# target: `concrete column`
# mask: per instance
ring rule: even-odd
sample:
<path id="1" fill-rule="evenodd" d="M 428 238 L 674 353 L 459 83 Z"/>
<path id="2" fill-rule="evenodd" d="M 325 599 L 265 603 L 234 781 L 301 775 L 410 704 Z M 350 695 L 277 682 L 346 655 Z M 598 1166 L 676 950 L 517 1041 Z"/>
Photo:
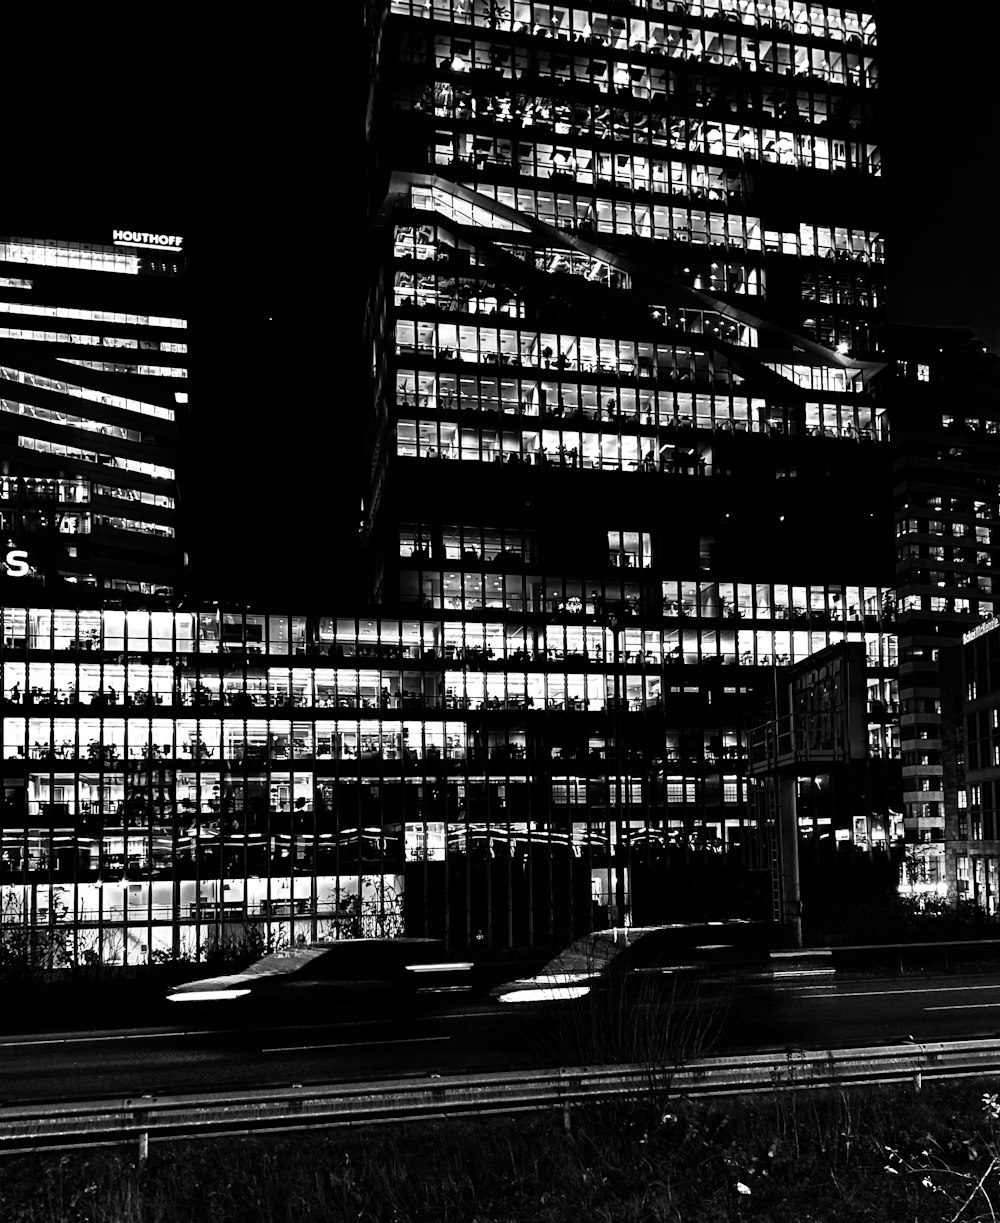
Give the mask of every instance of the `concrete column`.
<path id="1" fill-rule="evenodd" d="M 802 947 L 801 897 L 799 867 L 799 843 L 797 821 L 797 779 L 793 776 L 778 778 L 778 808 L 779 866 L 781 877 L 781 919 L 784 933 L 789 946 Z"/>

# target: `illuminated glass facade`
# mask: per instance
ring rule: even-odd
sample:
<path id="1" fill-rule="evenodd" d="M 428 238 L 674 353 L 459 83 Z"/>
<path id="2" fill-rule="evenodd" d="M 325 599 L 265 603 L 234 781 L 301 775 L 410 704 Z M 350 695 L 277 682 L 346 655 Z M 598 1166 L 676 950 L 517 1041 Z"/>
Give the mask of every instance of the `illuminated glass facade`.
<path id="1" fill-rule="evenodd" d="M 255 924 L 280 943 L 335 935 L 432 934 L 460 946 L 483 938 L 501 946 L 550 943 L 605 922 L 625 905 L 640 922 L 704 912 L 767 915 L 767 864 L 762 862 L 757 896 L 747 889 L 755 849 L 746 809 L 746 745 L 734 714 L 755 666 L 735 654 L 737 633 L 748 632 L 748 647 L 806 652 L 819 639 L 865 642 L 874 675 L 889 641 L 880 626 L 878 589 L 809 590 L 802 608 L 783 587 L 719 587 L 708 582 L 677 589 L 678 611 L 692 629 L 611 627 L 597 622 L 432 615 L 357 620 L 219 611 L 161 612 L 4 607 L 2 615 L 3 836 L 0 875 L 3 924 L 34 927 L 71 959 L 143 962 L 154 952 L 197 955 Z M 706 667 L 725 674 L 718 718 L 679 733 L 665 713 L 692 701 L 663 675 L 693 676 Z M 854 602 L 838 617 L 832 596 Z M 730 648 L 717 657 L 715 638 Z"/>
<path id="2" fill-rule="evenodd" d="M 985 511 L 944 497 L 952 457 L 937 453 L 951 423 L 915 410 L 911 375 L 873 338 L 883 315 L 880 162 L 872 112 L 877 47 L 870 13 L 801 3 L 614 4 L 604 10 L 532 3 L 400 0 L 369 6 L 372 273 L 365 289 L 366 608 L 114 607 L 30 596 L 23 579 L 3 577 L 3 922 L 33 925 L 74 960 L 201 954 L 253 926 L 278 943 L 403 932 L 445 938 L 453 948 L 557 943 L 608 923 L 767 916 L 773 913 L 774 839 L 767 779 L 749 768 L 752 731 L 768 714 L 782 668 L 842 642 L 860 650 L 867 702 L 865 737 L 871 769 L 854 772 L 847 801 L 819 774 L 798 779 L 797 820 L 812 859 L 835 863 L 923 833 L 922 716 L 913 702 L 933 700 L 912 661 L 947 597 L 961 628 L 993 613 Z M 181 309 L 149 306 L 122 324 L 108 312 L 137 309 L 147 286 L 177 285 L 168 248 L 131 307 L 10 282 L 35 279 L 50 265 L 1 267 L 18 335 L 0 336 L 12 401 L 64 413 L 58 423 L 36 413 L 25 436 L 47 442 L 93 431 L 74 419 L 113 422 L 144 435 L 102 441 L 135 519 L 170 525 L 169 476 L 128 466 L 158 461 L 183 399 Z M 922 548 L 961 522 L 982 546 L 924 589 Z M 87 249 L 88 281 L 117 279 L 119 248 Z M 40 463 L 39 450 L 0 441 L 0 457 Z M 97 479 L 82 463 L 59 479 Z"/>
<path id="3" fill-rule="evenodd" d="M 0 546 L 27 554 L 28 579 L 55 600 L 99 595 L 127 599 L 176 593 L 182 561 L 176 537 L 176 481 L 177 419 L 187 403 L 187 329 L 180 237 L 110 230 L 97 242 L 0 235 Z"/>
<path id="4" fill-rule="evenodd" d="M 952 694 L 960 711 L 960 743 L 963 769 L 959 777 L 961 799 L 959 806 L 953 860 L 955 890 L 960 899 L 971 900 L 993 917 L 1000 911 L 1000 634 L 996 618 L 965 634 L 961 651 L 961 667 L 953 651 L 950 660 L 959 692 Z M 919 858 L 914 863 L 915 884 L 920 885 L 923 863 Z"/>
<path id="5" fill-rule="evenodd" d="M 998 892 L 987 876 L 996 874 L 996 830 L 983 771 L 991 768 L 986 722 L 965 740 L 962 731 L 960 640 L 982 621 L 991 623 L 995 607 L 995 570 L 1000 539 L 1000 359 L 986 352 L 969 332 L 897 330 L 885 333 L 886 352 L 893 356 L 893 379 L 886 389 L 898 441 L 893 475 L 900 647 L 899 687 L 902 761 L 902 804 L 909 841 L 903 891 L 973 898 L 994 911 Z M 976 709 L 985 710 L 984 697 L 996 698 L 996 684 L 984 674 L 977 679 Z M 977 667 L 986 661 L 977 644 Z"/>
<path id="6" fill-rule="evenodd" d="M 376 166 L 389 186 L 376 208 L 382 264 L 368 299 L 373 391 L 366 526 L 373 598 L 408 615 L 444 618 L 446 632 L 522 642 L 525 717 L 483 709 L 489 741 L 505 752 L 539 737 L 575 767 L 539 776 L 553 824 L 588 828 L 593 895 L 609 918 L 687 916 L 684 869 L 698 879 L 697 854 L 715 855 L 731 886 L 717 888 L 705 907 L 758 903 L 774 858 L 765 831 L 767 796 L 746 769 L 748 727 L 772 699 L 776 669 L 843 640 L 865 643 L 870 753 L 900 768 L 889 402 L 878 390 L 888 371 L 874 339 L 884 306 L 881 161 L 871 110 L 877 81 L 876 36 L 871 12 L 796 3 L 616 4 L 605 9 L 548 4 L 394 0 L 371 25 L 385 84 L 371 121 Z M 804 778 L 798 812 L 803 837 L 831 861 L 853 836 L 852 811 L 831 801 L 821 779 Z M 900 832 L 897 790 L 882 784 L 868 796 L 866 818 Z M 566 716 L 540 720 L 536 679 Z M 613 662 L 611 688 L 587 672 L 599 657 Z"/>

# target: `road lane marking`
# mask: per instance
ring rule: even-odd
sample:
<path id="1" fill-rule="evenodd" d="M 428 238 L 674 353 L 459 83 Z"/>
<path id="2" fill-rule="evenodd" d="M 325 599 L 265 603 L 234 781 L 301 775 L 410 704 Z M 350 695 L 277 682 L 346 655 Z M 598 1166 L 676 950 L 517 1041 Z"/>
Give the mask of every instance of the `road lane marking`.
<path id="1" fill-rule="evenodd" d="M 780 982 L 791 979 L 798 979 L 810 977 L 833 977 L 837 971 L 833 968 L 821 968 L 817 969 L 774 969 L 772 980 L 776 982 Z"/>
<path id="2" fill-rule="evenodd" d="M 388 1040 L 377 1040 L 357 1042 L 348 1042 L 312 1045 L 276 1047 L 262 1049 L 261 1053 L 279 1053 L 297 1051 L 328 1049 L 342 1049 L 385 1046 L 390 1045 L 437 1042 L 450 1040 L 450 1036 L 431 1036 L 429 1037 L 403 1038 Z"/>
<path id="3" fill-rule="evenodd" d="M 163 1039 L 182 1036 L 199 1036 L 217 1034 L 212 1030 L 185 1030 L 183 1031 L 138 1033 L 130 1034 L 119 1034 L 96 1036 L 77 1036 L 22 1040 L 14 1040 L 0 1041 L 0 1048 L 22 1048 L 26 1047 L 111 1042 L 118 1041 Z"/>
<path id="4" fill-rule="evenodd" d="M 945 987 L 901 988 L 892 990 L 874 991 L 840 992 L 813 996 L 816 1000 L 823 999 L 852 998 L 888 996 L 905 996 L 913 994 L 941 992 L 967 992 L 977 990 L 1000 990 L 1000 983 L 988 985 L 958 985 Z"/>
<path id="5" fill-rule="evenodd" d="M 982 1002 L 978 1003 L 959 1004 L 932 1006 L 924 1007 L 924 1011 L 938 1011 L 947 1010 L 970 1009 L 995 1008 L 1000 1006 L 1000 1002 Z"/>

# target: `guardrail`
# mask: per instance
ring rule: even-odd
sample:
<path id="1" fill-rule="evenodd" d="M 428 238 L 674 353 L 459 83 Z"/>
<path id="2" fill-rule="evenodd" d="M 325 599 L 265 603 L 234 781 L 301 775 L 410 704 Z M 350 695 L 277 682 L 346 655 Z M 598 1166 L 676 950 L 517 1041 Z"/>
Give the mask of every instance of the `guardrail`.
<path id="1" fill-rule="evenodd" d="M 315 1085 L 193 1095 L 147 1096 L 86 1102 L 0 1106 L 0 1153 L 69 1149 L 75 1146 L 138 1144 L 140 1162 L 147 1158 L 149 1141 L 233 1135 L 559 1108 L 568 1128 L 572 1106 L 609 1097 L 658 1093 L 691 1097 L 911 1081 L 919 1091 L 924 1078 L 975 1076 L 1000 1072 L 1000 1041 L 990 1039 L 810 1052 L 763 1053 L 707 1058 L 673 1069 L 628 1065 L 381 1081 L 372 1083 Z"/>
<path id="2" fill-rule="evenodd" d="M 945 968 L 959 967 L 963 961 L 980 960 L 995 962 L 1000 958 L 1000 939 L 980 939 L 976 940 L 944 940 L 929 942 L 900 942 L 875 945 L 852 945 L 834 946 L 829 948 L 832 965 L 838 970 L 863 969 L 892 963 L 901 975 L 909 968 L 916 968 L 931 964 L 943 964 Z"/>
<path id="3" fill-rule="evenodd" d="M 909 970 L 921 971 L 929 967 L 943 967 L 946 971 L 959 968 L 964 961 L 977 960 L 996 965 L 1000 958 L 1000 939 L 946 940 L 932 942 L 843 945 L 771 950 L 769 954 L 772 974 L 775 980 L 836 975 L 842 973 L 892 967 L 894 972 L 903 975 Z"/>

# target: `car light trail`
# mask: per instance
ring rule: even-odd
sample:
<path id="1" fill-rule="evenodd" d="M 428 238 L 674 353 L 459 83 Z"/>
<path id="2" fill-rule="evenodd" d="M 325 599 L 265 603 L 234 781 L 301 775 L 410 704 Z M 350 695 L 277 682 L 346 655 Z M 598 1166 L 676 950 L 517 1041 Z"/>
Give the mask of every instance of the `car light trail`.
<path id="1" fill-rule="evenodd" d="M 473 966 L 471 962 L 440 962 L 442 963 L 410 964 L 405 966 L 407 971 L 415 973 L 427 973 L 443 971 L 471 971 Z"/>
<path id="2" fill-rule="evenodd" d="M 382 1040 L 318 1044 L 310 1045 L 262 1048 L 261 1052 L 266 1054 L 281 1053 L 326 1049 L 366 1048 L 408 1044 L 441 1042 L 450 1040 L 450 1036 L 429 1036 Z"/>
<path id="3" fill-rule="evenodd" d="M 202 990 L 168 995 L 168 1001 L 173 1002 L 208 1001 L 216 1001 L 231 1000 L 248 995 L 251 991 L 247 989 L 234 989 L 232 990 Z"/>
<path id="4" fill-rule="evenodd" d="M 584 996 L 590 992 L 590 986 L 563 986 L 561 987 L 542 987 L 518 989 L 500 996 L 499 1000 L 506 1003 L 512 1003 L 542 1001 L 560 1001 L 577 999 Z"/>

